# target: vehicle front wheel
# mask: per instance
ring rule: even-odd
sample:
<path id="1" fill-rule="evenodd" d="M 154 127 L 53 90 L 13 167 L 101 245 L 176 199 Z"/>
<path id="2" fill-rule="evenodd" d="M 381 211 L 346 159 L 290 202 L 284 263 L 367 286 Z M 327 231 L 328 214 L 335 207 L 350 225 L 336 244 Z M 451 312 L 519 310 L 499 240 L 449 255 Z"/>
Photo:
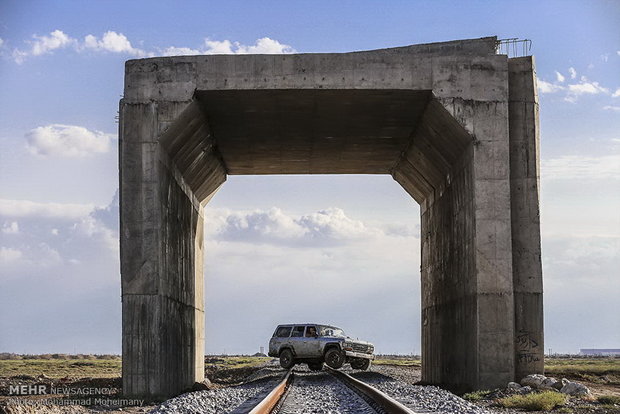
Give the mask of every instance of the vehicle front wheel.
<path id="1" fill-rule="evenodd" d="M 350 362 L 351 366 L 353 369 L 366 370 L 370 367 L 371 362 L 370 359 L 360 358 L 359 359 L 355 359 Z"/>
<path id="2" fill-rule="evenodd" d="M 311 371 L 321 371 L 323 368 L 324 363 L 308 363 L 308 366 Z"/>
<path id="3" fill-rule="evenodd" d="M 345 361 L 345 357 L 343 353 L 339 349 L 335 348 L 331 348 L 326 352 L 325 357 L 325 363 L 332 368 L 337 369 L 341 368 Z"/>
<path id="4" fill-rule="evenodd" d="M 291 351 L 292 350 L 286 349 L 280 352 L 279 361 L 282 368 L 287 369 L 288 369 L 295 365 L 294 359 Z"/>

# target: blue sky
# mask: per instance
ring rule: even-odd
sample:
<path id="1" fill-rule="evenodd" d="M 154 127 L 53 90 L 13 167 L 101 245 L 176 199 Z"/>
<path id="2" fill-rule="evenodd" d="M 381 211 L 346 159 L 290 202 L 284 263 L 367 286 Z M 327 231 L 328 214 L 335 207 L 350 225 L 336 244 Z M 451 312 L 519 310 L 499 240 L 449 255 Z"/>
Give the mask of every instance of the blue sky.
<path id="1" fill-rule="evenodd" d="M 120 279 L 118 267 L 117 126 L 115 119 L 123 86 L 123 64 L 128 59 L 177 53 L 237 53 L 344 52 L 486 36 L 532 38 L 539 82 L 541 125 L 541 207 L 545 288 L 546 347 L 558 352 L 576 352 L 579 348 L 620 347 L 620 121 L 620 3 L 616 1 L 481 1 L 301 2 L 7 1 L 0 1 L 0 352 L 120 352 Z M 286 308 L 287 321 L 322 321 L 339 324 L 351 333 L 375 342 L 378 352 L 419 353 L 419 208 L 389 176 L 317 176 L 233 177 L 229 179 L 206 209 L 207 352 L 254 352 L 265 343 Z M 313 292 L 305 301 L 279 293 L 286 289 Z"/>

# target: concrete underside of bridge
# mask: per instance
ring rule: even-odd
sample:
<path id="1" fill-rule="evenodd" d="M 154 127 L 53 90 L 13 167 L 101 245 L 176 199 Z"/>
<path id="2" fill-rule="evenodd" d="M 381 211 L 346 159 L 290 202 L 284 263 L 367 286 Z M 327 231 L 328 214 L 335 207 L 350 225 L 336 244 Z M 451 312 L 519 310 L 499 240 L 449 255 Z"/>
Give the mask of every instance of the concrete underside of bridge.
<path id="1" fill-rule="evenodd" d="M 123 393 L 130 396 L 167 397 L 187 389 L 204 378 L 203 208 L 230 174 L 390 174 L 421 206 L 422 344 L 423 380 L 460 391 L 501 386 L 526 374 L 543 372 L 542 272 L 540 255 L 538 105 L 533 57 L 510 58 L 495 53 L 495 37 L 369 51 L 338 54 L 184 56 L 133 60 L 126 63 L 125 92 L 120 105 L 120 148 Z"/>

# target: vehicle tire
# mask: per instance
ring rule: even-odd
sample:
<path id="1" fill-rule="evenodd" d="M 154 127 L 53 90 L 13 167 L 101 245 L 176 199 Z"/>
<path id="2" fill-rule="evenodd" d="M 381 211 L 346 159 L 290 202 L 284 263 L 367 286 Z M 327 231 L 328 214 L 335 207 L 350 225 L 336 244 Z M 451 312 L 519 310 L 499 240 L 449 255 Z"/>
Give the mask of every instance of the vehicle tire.
<path id="1" fill-rule="evenodd" d="M 294 358 L 292 353 L 290 349 L 285 349 L 280 352 L 279 359 L 280 364 L 282 368 L 287 369 L 288 369 L 294 366 L 295 364 Z"/>
<path id="2" fill-rule="evenodd" d="M 319 363 L 308 363 L 308 366 L 311 371 L 320 371 L 323 369 L 323 365 L 325 365 L 321 362 Z"/>
<path id="3" fill-rule="evenodd" d="M 332 368 L 337 369 L 341 368 L 345 361 L 345 356 L 339 349 L 335 348 L 330 348 L 325 354 L 325 363 Z"/>
<path id="4" fill-rule="evenodd" d="M 363 370 L 367 370 L 370 366 L 371 362 L 370 359 L 360 358 L 359 359 L 355 359 L 350 362 L 352 368 L 354 369 Z"/>

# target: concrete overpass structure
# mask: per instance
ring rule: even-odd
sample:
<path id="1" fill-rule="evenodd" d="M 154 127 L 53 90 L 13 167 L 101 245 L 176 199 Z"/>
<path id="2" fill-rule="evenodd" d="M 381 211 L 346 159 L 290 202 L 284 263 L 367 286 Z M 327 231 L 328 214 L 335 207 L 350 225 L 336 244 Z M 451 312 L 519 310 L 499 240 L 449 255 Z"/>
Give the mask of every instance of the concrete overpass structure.
<path id="1" fill-rule="evenodd" d="M 539 160 L 538 107 L 533 57 L 510 58 L 496 53 L 496 37 L 339 54 L 249 55 L 190 56 L 131 60 L 126 63 L 125 92 L 120 107 L 121 260 L 123 323 L 123 391 L 127 396 L 173 396 L 204 378 L 203 208 L 230 174 L 390 174 L 420 206 L 422 229 L 422 332 L 423 380 L 461 390 L 496 387 L 529 374 L 543 372 L 543 325 L 539 211 Z"/>

